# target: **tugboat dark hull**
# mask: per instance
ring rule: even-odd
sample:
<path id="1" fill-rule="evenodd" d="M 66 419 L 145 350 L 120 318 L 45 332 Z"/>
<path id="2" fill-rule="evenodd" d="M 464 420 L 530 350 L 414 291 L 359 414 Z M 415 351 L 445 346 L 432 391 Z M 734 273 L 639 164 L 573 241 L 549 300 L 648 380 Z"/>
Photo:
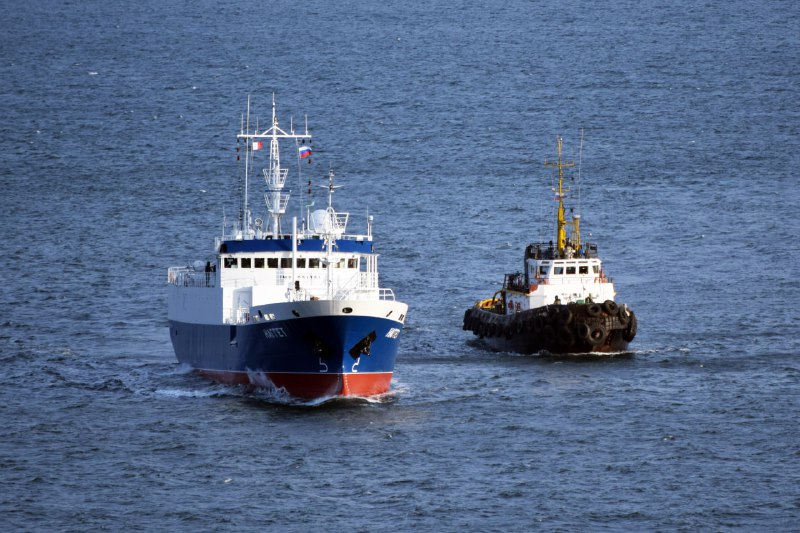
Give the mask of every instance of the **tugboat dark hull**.
<path id="1" fill-rule="evenodd" d="M 471 331 L 494 349 L 525 354 L 548 352 L 552 354 L 616 353 L 626 351 L 629 343 L 636 336 L 637 322 L 636 315 L 625 306 L 619 306 L 611 300 L 600 304 L 583 304 L 549 305 L 512 314 L 504 315 L 475 306 L 465 311 L 463 329 Z"/>

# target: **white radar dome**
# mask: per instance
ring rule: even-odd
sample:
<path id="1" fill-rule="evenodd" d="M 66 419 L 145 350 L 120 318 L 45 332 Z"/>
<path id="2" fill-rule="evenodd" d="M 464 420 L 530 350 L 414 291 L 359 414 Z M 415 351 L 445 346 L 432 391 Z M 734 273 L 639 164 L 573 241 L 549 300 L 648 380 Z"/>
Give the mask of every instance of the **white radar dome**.
<path id="1" fill-rule="evenodd" d="M 322 234 L 331 232 L 333 228 L 327 210 L 321 209 L 311 212 L 311 229 L 316 233 Z"/>

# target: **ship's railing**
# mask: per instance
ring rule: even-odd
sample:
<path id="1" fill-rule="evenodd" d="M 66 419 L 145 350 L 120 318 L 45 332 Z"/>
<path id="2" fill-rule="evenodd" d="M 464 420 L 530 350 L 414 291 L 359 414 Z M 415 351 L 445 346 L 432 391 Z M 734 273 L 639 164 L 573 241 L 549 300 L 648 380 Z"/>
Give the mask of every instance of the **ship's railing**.
<path id="1" fill-rule="evenodd" d="M 340 231 L 344 232 L 347 226 L 348 221 L 349 217 L 349 213 L 340 213 L 336 212 L 334 216 L 334 220 L 335 226 Z"/>
<path id="2" fill-rule="evenodd" d="M 528 245 L 525 252 L 525 257 L 540 260 L 576 259 L 581 258 L 598 258 L 598 252 L 596 243 L 585 242 L 582 248 L 573 252 L 572 256 L 568 257 L 564 254 L 559 254 L 558 250 L 553 247 L 553 242 L 547 243 L 533 243 Z"/>
<path id="3" fill-rule="evenodd" d="M 332 299 L 340 300 L 374 296 L 376 292 L 380 290 L 378 286 L 378 277 L 377 273 L 371 272 L 357 272 L 350 278 L 338 284 L 338 288 Z"/>
<path id="4" fill-rule="evenodd" d="M 206 288 L 217 286 L 216 276 L 216 272 L 211 272 L 197 271 L 190 267 L 170 267 L 168 270 L 168 283 L 177 286 Z"/>
<path id="5" fill-rule="evenodd" d="M 370 299 L 391 300 L 395 299 L 392 289 L 378 287 L 378 274 L 373 272 L 357 272 L 345 280 L 334 280 L 334 291 L 333 299 L 337 300 L 354 299 Z M 169 267 L 167 282 L 176 286 L 200 288 L 222 287 L 229 288 L 237 288 L 255 286 L 259 285 L 259 280 L 254 277 L 247 277 L 228 279 L 218 283 L 217 272 L 207 272 L 195 270 L 191 267 Z M 325 281 L 325 276 L 322 271 L 311 280 L 306 279 L 303 287 L 303 294 L 307 294 L 309 298 L 314 294 L 324 291 Z M 278 275 L 277 284 L 289 287 L 292 279 L 289 269 Z M 307 285 L 309 281 L 316 282 L 311 286 Z M 267 285 L 274 285 L 273 281 Z"/>
<path id="6" fill-rule="evenodd" d="M 370 242 L 371 240 L 367 235 L 361 234 L 343 234 L 337 236 L 337 239 L 345 240 L 349 240 L 366 241 Z"/>
<path id="7" fill-rule="evenodd" d="M 230 232 L 226 229 L 224 235 L 215 237 L 215 250 L 219 250 L 220 245 L 225 241 L 246 240 L 267 240 L 272 238 L 271 233 L 263 232 L 259 234 L 253 230 L 250 235 L 243 235 L 241 231 L 234 231 Z M 372 238 L 365 234 L 347 233 L 336 235 L 336 240 L 347 240 L 372 242 Z M 298 231 L 298 238 L 300 241 L 307 240 L 321 240 L 323 237 L 312 232 L 302 232 Z M 277 239 L 292 239 L 292 234 L 279 234 Z M 347 221 L 342 222 L 346 225 Z"/>
<path id="8" fill-rule="evenodd" d="M 358 288 L 360 289 L 343 290 L 336 293 L 333 298 L 335 300 L 347 300 L 374 299 L 376 295 L 378 300 L 389 300 L 394 301 L 395 297 L 392 289 L 388 288 Z"/>
<path id="9" fill-rule="evenodd" d="M 537 280 L 539 285 L 582 285 L 594 283 L 613 283 L 613 278 L 606 276 L 587 276 L 583 275 L 579 276 L 573 275 L 561 275 L 563 276 L 548 277 L 544 277 Z M 538 284 L 533 282 L 530 284 Z"/>
<path id="10" fill-rule="evenodd" d="M 275 277 L 263 277 L 259 278 L 251 276 L 224 279 L 218 286 L 228 288 L 235 288 L 264 285 L 271 286 L 289 286 L 294 278 L 290 269 L 276 269 Z M 334 279 L 334 290 L 338 291 L 345 290 L 357 290 L 361 289 L 370 290 L 378 289 L 378 277 L 376 273 L 356 272 L 349 278 L 345 280 Z M 304 288 L 321 287 L 326 286 L 326 274 L 324 269 L 319 269 L 318 273 L 311 275 L 304 273 L 297 276 Z M 215 286 L 212 281 L 211 286 Z"/>
<path id="11" fill-rule="evenodd" d="M 378 288 L 379 294 L 379 299 L 382 300 L 389 300 L 393 301 L 395 300 L 395 296 L 392 289 L 388 288 L 380 288 L 379 290 Z"/>

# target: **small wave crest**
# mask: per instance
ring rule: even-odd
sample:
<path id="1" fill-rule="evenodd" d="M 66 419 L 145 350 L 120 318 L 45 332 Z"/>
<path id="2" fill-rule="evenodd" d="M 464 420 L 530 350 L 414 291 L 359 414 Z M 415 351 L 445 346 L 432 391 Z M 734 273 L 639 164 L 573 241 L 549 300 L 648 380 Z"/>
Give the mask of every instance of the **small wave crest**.
<path id="1" fill-rule="evenodd" d="M 212 390 L 182 389 L 169 388 L 167 389 L 155 389 L 154 394 L 171 398 L 205 398 L 217 396 L 219 395 L 219 391 Z"/>

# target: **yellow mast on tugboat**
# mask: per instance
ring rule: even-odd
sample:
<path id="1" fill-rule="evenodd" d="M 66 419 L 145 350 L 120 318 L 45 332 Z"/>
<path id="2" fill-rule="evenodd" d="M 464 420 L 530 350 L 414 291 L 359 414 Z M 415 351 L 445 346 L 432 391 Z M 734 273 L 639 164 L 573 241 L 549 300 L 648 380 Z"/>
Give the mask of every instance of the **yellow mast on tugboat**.
<path id="1" fill-rule="evenodd" d="M 557 188 L 554 189 L 558 201 L 557 220 L 557 241 L 556 245 L 558 256 L 562 257 L 566 257 L 566 248 L 571 245 L 576 249 L 581 248 L 580 231 L 580 215 L 573 215 L 572 221 L 568 222 L 565 217 L 565 211 L 563 199 L 565 194 L 571 192 L 567 189 L 564 189 L 563 182 L 563 178 L 564 168 L 575 166 L 575 162 L 564 162 L 562 156 L 562 139 L 559 135 L 557 138 L 557 163 L 550 163 L 545 160 L 545 166 L 558 167 L 558 181 Z M 568 240 L 567 230 L 567 226 L 572 226 L 572 233 L 571 231 L 572 242 Z"/>

